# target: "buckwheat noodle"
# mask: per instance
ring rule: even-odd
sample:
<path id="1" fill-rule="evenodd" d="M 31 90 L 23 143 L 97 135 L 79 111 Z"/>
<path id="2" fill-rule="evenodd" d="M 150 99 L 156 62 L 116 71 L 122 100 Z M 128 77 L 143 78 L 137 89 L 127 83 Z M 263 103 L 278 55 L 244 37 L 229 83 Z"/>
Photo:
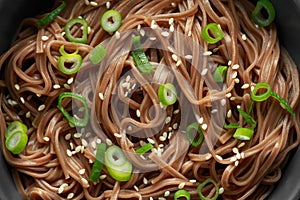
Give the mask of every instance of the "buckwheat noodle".
<path id="1" fill-rule="evenodd" d="M 1 69 L 4 74 L 1 81 L 1 143 L 5 159 L 13 168 L 13 175 L 16 185 L 24 199 L 145 199 L 162 197 L 172 199 L 175 192 L 182 186 L 191 193 L 192 199 L 199 199 L 196 189 L 199 183 L 210 177 L 224 190 L 220 195 L 224 199 L 265 199 L 271 192 L 275 183 L 280 179 L 282 171 L 293 149 L 297 147 L 300 141 L 299 98 L 299 77 L 297 69 L 287 52 L 278 42 L 275 24 L 265 28 L 258 27 L 249 19 L 254 6 L 247 0 L 184 0 L 180 1 L 162 0 L 126 0 L 109 2 L 97 0 L 93 3 L 82 0 L 74 1 L 68 0 L 66 9 L 46 28 L 38 28 L 36 23 L 39 18 L 29 18 L 24 20 L 10 49 L 1 56 L 0 63 Z M 118 10 L 123 16 L 122 26 L 118 31 L 122 37 L 128 29 L 138 32 L 144 28 L 155 29 L 159 32 L 167 29 L 173 43 L 168 43 L 162 33 L 155 37 L 167 51 L 150 48 L 145 52 L 156 69 L 152 77 L 144 77 L 136 67 L 130 53 L 123 50 L 122 43 L 106 45 L 107 51 L 112 53 L 112 57 L 119 55 L 118 59 L 103 68 L 89 64 L 88 55 L 93 47 L 111 37 L 119 37 L 106 33 L 100 26 L 99 19 L 107 8 Z M 271 100 L 254 104 L 253 113 L 257 123 L 254 136 L 250 141 L 244 142 L 232 138 L 233 131 L 225 129 L 217 122 L 230 123 L 242 120 L 236 108 L 239 104 L 244 110 L 249 107 L 251 86 L 260 81 L 268 82 L 273 90 L 289 102 L 296 114 L 292 116 L 279 106 L 278 102 Z M 120 182 L 113 180 L 104 166 L 99 183 L 87 182 L 95 156 L 95 147 L 98 142 L 113 143 L 120 146 L 134 166 L 134 171 L 129 182 Z M 57 107 L 57 98 L 61 92 L 76 90 L 88 99 L 90 114 L 90 124 L 84 128 L 71 127 Z M 29 142 L 24 151 L 18 155 L 13 155 L 4 146 L 6 124 L 15 120 L 22 120 L 28 127 Z M 61 73 L 57 67 L 58 49 L 63 44 L 69 52 L 78 49 L 83 58 L 83 66 L 77 78 Z M 159 103 L 157 95 L 158 83 L 164 83 L 167 79 L 177 83 L 181 99 L 193 106 L 185 110 L 178 102 L 164 110 Z M 67 20 L 80 16 L 87 20 L 90 28 L 87 44 L 75 44 L 68 41 L 63 33 Z M 196 120 L 201 121 L 205 139 L 201 147 L 191 147 L 184 135 L 183 125 Z M 215 45 L 207 45 L 201 37 L 202 27 L 211 22 L 220 24 L 225 34 L 224 38 Z M 208 84 L 215 66 L 211 63 L 230 66 L 225 83 L 220 90 L 212 90 Z M 154 142 L 155 150 L 141 157 L 133 151 L 149 140 Z M 180 38 L 180 33 L 203 47 L 203 51 L 212 55 L 198 56 L 201 51 L 192 45 L 188 46 Z M 213 106 L 223 101 L 223 117 L 214 118 Z M 209 184 L 201 191 L 209 197 L 213 197 L 216 189 Z M 180 57 L 181 62 L 174 62 L 171 49 L 186 57 Z M 66 102 L 65 107 L 71 109 L 72 101 Z M 72 34 L 80 36 L 81 30 L 74 30 Z M 161 66 L 168 66 L 169 71 L 165 71 Z M 201 66 L 201 71 L 197 71 L 196 66 Z"/>

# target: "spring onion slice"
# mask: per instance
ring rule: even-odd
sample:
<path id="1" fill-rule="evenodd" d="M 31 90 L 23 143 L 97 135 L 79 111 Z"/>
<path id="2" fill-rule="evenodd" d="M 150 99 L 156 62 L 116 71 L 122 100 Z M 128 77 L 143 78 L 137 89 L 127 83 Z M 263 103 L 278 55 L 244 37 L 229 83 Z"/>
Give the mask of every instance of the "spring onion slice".
<path id="1" fill-rule="evenodd" d="M 228 67 L 226 66 L 218 66 L 215 72 L 214 73 L 214 80 L 217 82 L 223 83 L 225 81 L 226 77 L 226 75 Z"/>
<path id="2" fill-rule="evenodd" d="M 160 86 L 158 90 L 158 98 L 161 103 L 166 106 L 173 105 L 177 100 L 177 91 L 174 85 L 170 83 L 165 83 L 167 84 L 160 85 Z"/>
<path id="3" fill-rule="evenodd" d="M 184 198 L 187 200 L 190 200 L 190 193 L 187 191 L 183 189 L 176 191 L 174 195 L 174 200 L 176 200 L 183 197 Z"/>
<path id="4" fill-rule="evenodd" d="M 100 143 L 99 145 L 98 143 L 96 154 L 94 163 L 92 167 L 91 174 L 90 172 L 89 180 L 94 182 L 98 182 L 102 169 L 104 161 L 104 157 L 106 148 L 106 144 L 102 143 Z"/>
<path id="5" fill-rule="evenodd" d="M 200 127 L 198 123 L 196 122 L 193 123 L 187 126 L 186 133 L 187 138 L 190 143 L 193 147 L 197 147 L 198 146 L 203 142 L 204 136 Z M 197 135 L 196 136 L 192 133 L 194 133 L 193 130 L 196 130 L 197 131 Z"/>
<path id="6" fill-rule="evenodd" d="M 277 94 L 278 93 L 273 92 L 272 91 L 271 96 L 277 100 L 277 102 L 278 100 L 282 108 L 286 109 L 291 115 L 294 115 L 294 111 L 293 110 L 287 101 Z"/>
<path id="7" fill-rule="evenodd" d="M 133 44 L 134 50 L 131 54 L 139 70 L 143 73 L 148 74 L 153 72 L 153 67 L 150 63 L 144 51 L 143 51 L 140 39 L 140 36 L 134 36 L 133 39 Z"/>
<path id="8" fill-rule="evenodd" d="M 248 125 L 253 125 L 252 129 L 253 128 L 257 127 L 256 126 L 256 122 L 254 118 L 249 114 L 241 109 L 237 108 L 239 109 L 237 109 L 238 111 L 243 117 Z"/>
<path id="9" fill-rule="evenodd" d="M 26 132 L 20 130 L 16 130 L 7 137 L 5 143 L 7 149 L 14 154 L 18 154 L 22 152 L 25 148 L 27 144 L 28 140 L 28 136 Z"/>
<path id="10" fill-rule="evenodd" d="M 219 195 L 219 188 L 217 184 L 213 179 L 209 178 L 208 177 L 205 181 L 198 185 L 197 190 L 197 192 L 201 200 L 217 200 L 217 199 Z M 204 187 L 208 184 L 211 183 L 214 185 L 216 191 L 214 197 L 210 198 L 205 197 L 202 193 L 202 191 L 201 191 L 203 187 Z"/>
<path id="11" fill-rule="evenodd" d="M 264 27 L 268 26 L 274 21 L 276 13 L 275 14 L 275 9 L 271 2 L 268 0 L 258 0 L 256 6 L 252 12 L 251 17 L 254 23 L 260 26 Z M 264 9 L 267 13 L 267 17 L 266 18 L 264 17 L 262 12 Z"/>
<path id="12" fill-rule="evenodd" d="M 105 48 L 104 49 L 103 45 L 99 44 L 96 46 L 95 47 L 92 51 L 91 49 L 91 52 L 89 53 L 89 57 L 90 61 L 94 64 L 97 64 L 106 56 L 107 52 Z"/>
<path id="13" fill-rule="evenodd" d="M 228 125 L 224 125 L 224 128 L 231 129 L 241 128 L 239 127 L 241 126 L 237 123 L 232 123 Z"/>
<path id="14" fill-rule="evenodd" d="M 154 148 L 152 144 L 150 143 L 148 143 L 144 145 L 136 150 L 136 153 L 140 155 L 145 153 L 149 151 Z"/>
<path id="15" fill-rule="evenodd" d="M 100 20 L 101 27 L 107 32 L 110 33 L 112 33 L 118 30 L 120 27 L 122 23 L 122 17 L 120 13 L 118 11 L 114 10 L 107 10 L 102 16 Z"/>
<path id="16" fill-rule="evenodd" d="M 254 131 L 254 130 L 250 128 L 246 128 L 240 127 L 239 128 L 238 127 L 233 135 L 234 138 L 240 140 L 250 140 L 252 138 Z"/>
<path id="17" fill-rule="evenodd" d="M 202 37 L 206 42 L 210 44 L 214 44 L 221 40 L 224 36 L 224 34 L 222 30 L 220 25 L 216 23 L 209 23 L 211 24 L 207 24 L 203 29 L 201 33 Z"/>
<path id="18" fill-rule="evenodd" d="M 77 73 L 80 69 L 82 65 L 82 59 L 81 55 L 77 54 L 78 53 L 78 49 L 77 48 L 75 52 L 68 54 L 64 49 L 64 45 L 62 45 L 59 50 L 61 54 L 61 56 L 59 57 L 57 62 L 59 70 L 63 73 L 69 75 L 71 75 Z M 71 64 L 71 66 L 65 66 L 69 64 Z"/>
<path id="19" fill-rule="evenodd" d="M 28 129 L 26 125 L 23 123 L 19 121 L 14 121 L 10 123 L 9 124 L 6 129 L 5 136 L 7 138 L 12 134 L 18 131 L 23 132 L 25 132 L 26 133 Z"/>
<path id="20" fill-rule="evenodd" d="M 68 39 L 70 42 L 79 43 L 83 43 L 83 44 L 87 43 L 88 27 L 88 23 L 85 19 L 81 18 L 76 18 L 69 20 L 66 24 L 64 30 L 65 30 L 65 34 Z M 82 27 L 82 36 L 80 37 L 74 37 L 71 32 L 71 28 L 76 24 L 80 24 Z"/>
<path id="21" fill-rule="evenodd" d="M 59 14 L 66 6 L 66 2 L 65 0 L 61 0 L 62 3 L 55 9 L 50 13 L 37 21 L 37 25 L 40 27 L 44 27 L 51 23 Z"/>
<path id="22" fill-rule="evenodd" d="M 82 96 L 81 95 L 70 92 L 64 92 L 60 94 L 58 98 L 58 107 L 59 109 L 67 120 L 72 126 L 81 127 L 83 127 L 87 125 L 89 120 L 89 112 L 87 103 L 86 99 Z M 62 102 L 62 100 L 65 98 L 72 98 L 78 100 L 83 104 L 84 108 L 84 117 L 82 118 L 77 117 L 79 116 L 71 116 L 65 108 L 63 107 Z"/>
<path id="23" fill-rule="evenodd" d="M 123 181 L 127 181 L 131 178 L 132 172 L 132 168 L 133 170 L 132 164 L 127 158 L 122 150 L 119 146 L 114 146 L 116 145 L 112 146 L 111 146 L 106 150 L 105 155 L 105 164 L 108 171 L 112 178 L 113 178 L 118 181 L 125 182 Z"/>
<path id="24" fill-rule="evenodd" d="M 251 98 L 254 102 L 255 101 L 259 102 L 267 100 L 270 96 L 271 96 L 272 92 L 271 88 L 269 84 L 265 82 L 260 82 L 256 84 L 252 92 L 251 93 Z M 259 90 L 266 90 L 265 92 L 258 94 L 257 94 Z"/>

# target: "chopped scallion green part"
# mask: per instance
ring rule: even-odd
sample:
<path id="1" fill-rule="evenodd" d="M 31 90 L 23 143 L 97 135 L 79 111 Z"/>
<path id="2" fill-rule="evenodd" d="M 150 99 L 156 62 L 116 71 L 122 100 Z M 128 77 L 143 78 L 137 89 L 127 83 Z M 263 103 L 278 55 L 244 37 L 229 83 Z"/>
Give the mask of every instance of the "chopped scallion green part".
<path id="1" fill-rule="evenodd" d="M 150 63 L 145 53 L 142 48 L 140 38 L 140 36 L 134 36 L 133 38 L 133 42 L 134 50 L 131 54 L 136 64 L 138 69 L 143 73 L 148 74 L 153 72 L 153 67 Z"/>
<path id="2" fill-rule="evenodd" d="M 150 143 L 148 143 L 144 145 L 136 150 L 136 153 L 140 155 L 145 153 L 151 150 L 152 148 L 153 150 L 153 145 Z"/>
<path id="3" fill-rule="evenodd" d="M 241 126 L 237 123 L 232 123 L 228 125 L 224 125 L 224 128 L 231 129 L 241 128 L 239 127 Z"/>
<path id="4" fill-rule="evenodd" d="M 107 32 L 110 33 L 112 33 L 118 30 L 120 27 L 122 23 L 122 17 L 120 13 L 118 11 L 114 10 L 106 10 L 108 11 L 104 12 L 100 20 L 101 27 Z"/>
<path id="5" fill-rule="evenodd" d="M 277 102 L 278 100 L 282 108 L 286 109 L 291 115 L 294 115 L 294 111 L 293 110 L 286 100 L 284 100 L 281 96 L 280 97 L 277 93 L 273 92 L 272 91 L 271 96 L 277 100 Z"/>
<path id="6" fill-rule="evenodd" d="M 47 15 L 37 21 L 37 25 L 41 27 L 44 27 L 51 23 L 59 14 L 66 6 L 66 2 L 65 0 L 61 0 L 62 3 L 57 8 Z"/>
<path id="7" fill-rule="evenodd" d="M 228 67 L 226 66 L 218 66 L 214 73 L 214 80 L 217 82 L 223 83 L 225 81 L 226 77 L 226 75 Z"/>
<path id="8" fill-rule="evenodd" d="M 233 136 L 235 139 L 242 140 L 250 140 L 254 132 L 254 130 L 250 128 L 246 128 L 241 127 L 237 128 Z"/>
<path id="9" fill-rule="evenodd" d="M 165 83 L 167 84 L 160 85 L 159 89 L 158 90 L 158 98 L 161 103 L 166 106 L 173 105 L 177 100 L 177 93 L 176 89 L 174 85 L 170 83 Z"/>
<path id="10" fill-rule="evenodd" d="M 253 101 L 257 101 L 259 102 L 267 100 L 271 95 L 272 92 L 271 88 L 269 84 L 265 82 L 259 82 L 259 84 L 258 82 L 251 93 L 251 98 Z M 259 94 L 257 94 L 259 90 L 267 90 Z"/>
<path id="11" fill-rule="evenodd" d="M 5 136 L 7 138 L 12 134 L 18 131 L 24 132 L 26 133 L 28 129 L 26 125 L 23 123 L 19 121 L 14 121 L 10 123 L 9 124 L 6 129 Z"/>
<path id="12" fill-rule="evenodd" d="M 91 174 L 90 172 L 89 180 L 94 182 L 98 182 L 102 169 L 104 161 L 105 152 L 106 148 L 106 144 L 102 143 L 100 143 L 99 145 L 98 143 L 96 154 L 94 163 L 92 167 Z"/>
<path id="13" fill-rule="evenodd" d="M 115 146 L 111 146 L 106 150 L 105 155 L 105 164 L 107 169 L 109 173 L 112 177 L 113 178 L 118 181 L 123 181 L 121 182 L 127 181 L 131 178 L 132 172 L 133 167 L 131 162 L 129 161 L 120 147 L 113 145 Z"/>
<path id="14" fill-rule="evenodd" d="M 90 60 L 93 64 L 97 64 L 106 56 L 107 52 L 105 48 L 100 44 L 96 45 L 98 46 L 94 46 L 96 47 L 92 50 L 91 51 L 89 54 L 89 58 Z"/>
<path id="15" fill-rule="evenodd" d="M 258 2 L 257 0 L 256 6 L 252 12 L 252 14 L 251 16 L 254 23 L 260 26 L 264 27 L 268 26 L 274 21 L 276 13 L 275 14 L 275 9 L 272 3 L 268 0 L 259 0 Z M 267 14 L 267 15 L 265 18 L 262 11 L 265 10 Z"/>
<path id="16" fill-rule="evenodd" d="M 87 125 L 89 120 L 89 112 L 87 103 L 85 98 L 82 96 L 81 95 L 70 92 L 62 92 L 58 98 L 58 107 L 59 109 L 67 120 L 72 126 L 81 127 L 83 127 Z M 84 110 L 84 114 L 83 118 L 79 118 L 79 117 L 75 115 L 73 116 L 70 115 L 67 110 L 63 107 L 62 102 L 64 98 L 72 98 L 79 101 L 83 104 Z"/>
<path id="17" fill-rule="evenodd" d="M 217 199 L 219 195 L 219 188 L 217 184 L 213 179 L 209 178 L 208 177 L 205 181 L 198 185 L 197 190 L 197 192 L 201 200 L 217 200 Z M 208 198 L 202 194 L 202 188 L 206 186 L 206 185 L 210 183 L 213 184 L 215 188 L 215 192 L 216 191 L 214 196 L 212 198 Z"/>
<path id="18" fill-rule="evenodd" d="M 196 122 L 193 123 L 187 126 L 186 133 L 187 138 L 190 143 L 193 147 L 197 147 L 198 146 L 203 142 L 204 136 L 200 127 L 198 123 Z"/>
<path id="19" fill-rule="evenodd" d="M 69 20 L 66 24 L 64 30 L 65 28 L 65 34 L 68 39 L 70 42 L 79 43 L 87 43 L 88 27 L 88 23 L 85 19 L 81 18 L 76 18 Z M 79 24 L 82 28 L 82 36 L 80 37 L 74 37 L 71 32 L 72 27 L 77 24 Z"/>
<path id="20" fill-rule="evenodd" d="M 207 24 L 203 29 L 201 33 L 202 37 L 206 42 L 210 44 L 214 44 L 221 40 L 224 36 L 224 34 L 220 25 L 216 23 L 209 23 L 211 24 Z"/>
<path id="21" fill-rule="evenodd" d="M 238 111 L 243 117 L 248 125 L 253 125 L 252 128 L 254 129 L 256 126 L 256 122 L 255 120 L 251 115 L 244 111 L 238 108 L 237 111 L 238 109 Z"/>
<path id="22" fill-rule="evenodd" d="M 77 73 L 80 69 L 82 65 L 82 59 L 81 55 L 77 54 L 78 50 L 78 49 L 73 53 L 69 54 L 64 50 L 64 46 L 63 44 L 60 48 L 60 52 L 62 55 L 58 58 L 58 62 L 57 62 L 59 70 L 63 73 L 69 75 Z M 67 66 L 70 65 L 72 66 Z"/>
<path id="23" fill-rule="evenodd" d="M 191 196 L 189 192 L 183 189 L 179 189 L 181 190 L 176 191 L 174 195 L 174 200 L 178 200 L 180 198 L 185 198 L 186 200 L 190 200 L 191 197 L 189 196 Z"/>

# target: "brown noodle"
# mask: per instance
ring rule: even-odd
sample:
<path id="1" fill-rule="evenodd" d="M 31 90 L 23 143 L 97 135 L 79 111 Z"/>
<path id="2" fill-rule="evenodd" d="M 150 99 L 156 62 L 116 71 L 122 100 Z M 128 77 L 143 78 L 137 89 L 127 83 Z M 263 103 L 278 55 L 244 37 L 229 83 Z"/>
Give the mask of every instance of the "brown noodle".
<path id="1" fill-rule="evenodd" d="M 181 105 L 169 106 L 166 110 L 167 115 L 172 117 L 169 125 L 165 125 L 165 117 L 157 97 L 157 84 L 151 84 L 137 69 L 129 52 L 122 55 L 119 59 L 102 70 L 88 64 L 88 55 L 92 48 L 111 36 L 101 29 L 99 19 L 106 9 L 106 1 L 96 0 L 97 5 L 87 5 L 85 0 L 68 0 L 66 9 L 46 28 L 38 28 L 36 24 L 37 18 L 24 19 L 13 45 L 0 59 L 0 67 L 5 73 L 2 83 L 0 132 L 5 133 L 7 123 L 14 120 L 22 120 L 28 127 L 29 142 L 24 151 L 16 156 L 11 154 L 1 142 L 6 161 L 14 168 L 13 176 L 18 189 L 24 199 L 65 199 L 69 196 L 73 199 L 145 199 L 162 197 L 170 191 L 170 195 L 164 198 L 172 199 L 179 186 L 185 183 L 184 188 L 190 192 L 194 200 L 199 198 L 196 191 L 197 185 L 210 176 L 225 191 L 221 194 L 223 199 L 264 199 L 271 193 L 274 184 L 281 178 L 281 170 L 287 161 L 290 153 L 300 143 L 299 96 L 299 76 L 295 65 L 287 53 L 278 43 L 275 24 L 265 28 L 257 27 L 249 17 L 254 6 L 246 0 L 176 0 L 134 0 L 112 1 L 110 8 L 117 10 L 122 14 L 123 18 L 120 34 L 138 27 L 153 27 L 153 22 L 160 28 L 170 29 L 169 21 L 173 17 L 175 33 L 170 33 L 174 40 L 173 48 L 182 55 L 189 54 L 193 57 L 192 65 L 183 59 L 178 65 L 172 59 L 170 52 L 150 49 L 146 51 L 151 61 L 162 73 L 156 73 L 153 78 L 162 83 L 168 78 L 175 79 L 187 101 L 200 111 L 204 122 L 209 128 L 204 128 L 205 142 L 201 148 L 190 147 L 187 141 L 176 125 L 190 122 L 190 119 L 180 118 L 182 114 L 197 118 L 197 112 L 193 109 L 176 111 Z M 70 76 L 61 73 L 57 68 L 58 48 L 64 44 L 68 50 L 73 51 L 77 48 L 84 59 L 83 74 L 75 88 L 88 98 L 91 119 L 89 126 L 79 129 L 70 126 L 57 107 L 57 98 L 61 92 L 73 90 L 76 83 L 70 83 Z M 254 104 L 253 113 L 258 125 L 252 139 L 246 143 L 232 138 L 233 130 L 225 130 L 212 120 L 211 108 L 215 102 L 219 102 L 227 94 L 225 107 L 226 123 L 237 122 L 242 119 L 236 109 L 238 104 L 244 109 L 249 108 L 251 86 L 260 81 L 268 82 L 273 90 L 287 100 L 296 113 L 292 117 L 273 100 Z M 95 147 L 98 142 L 108 140 L 120 145 L 134 166 L 134 172 L 129 182 L 119 182 L 110 177 L 104 166 L 102 178 L 98 184 L 86 183 L 95 157 Z M 183 34 L 202 46 L 204 50 L 214 52 L 209 57 L 214 63 L 232 66 L 238 63 L 239 69 L 229 69 L 224 91 L 212 91 L 203 77 L 209 75 L 198 73 L 194 66 L 201 65 L 202 69 L 213 69 L 206 57 L 198 58 L 199 49 L 191 47 L 186 48 L 184 43 L 176 33 Z M 64 26 L 68 20 L 79 16 L 86 18 L 90 28 L 87 44 L 72 44 L 63 36 Z M 216 45 L 207 45 L 203 40 L 200 33 L 203 26 L 212 22 L 220 24 L 226 37 Z M 142 158 L 133 151 L 149 138 L 155 141 L 156 151 Z M 137 84 L 134 94 L 128 99 L 125 89 L 119 85 L 125 83 L 126 73 L 130 73 L 130 85 Z M 115 55 L 122 50 L 122 46 L 107 45 L 108 51 Z M 201 191 L 209 197 L 214 195 L 215 189 L 208 185 Z M 160 65 L 169 66 L 173 76 L 166 75 Z M 159 137 L 169 131 L 173 133 L 162 142 Z M 169 44 L 159 35 L 163 47 L 167 49 Z M 130 125 L 135 128 L 129 134 L 123 131 Z M 65 183 L 68 184 L 60 194 L 59 188 Z M 99 92 L 105 95 L 103 101 L 98 97 Z M 73 35 L 80 35 L 81 30 L 74 30 Z M 138 108 L 141 114 L 139 118 L 135 113 Z M 5 141 L 5 134 L 1 134 L 1 141 Z M 191 87 L 194 93 L 184 91 Z M 246 82 L 250 87 L 241 89 Z M 119 105 L 119 109 L 113 109 L 112 105 Z M 236 71 L 238 78 L 231 78 Z M 38 109 L 40 105 L 45 105 L 45 109 Z M 135 135 L 143 135 L 144 139 L 140 139 Z M 67 102 L 66 106 L 71 107 L 73 103 Z M 240 153 L 231 151 L 236 147 Z M 67 151 L 73 152 L 72 156 L 67 155 Z M 166 148 L 161 152 L 162 143 Z M 218 136 L 215 142 L 211 137 Z M 42 35 L 49 38 L 43 40 Z M 84 168 L 83 174 L 78 172 Z"/>

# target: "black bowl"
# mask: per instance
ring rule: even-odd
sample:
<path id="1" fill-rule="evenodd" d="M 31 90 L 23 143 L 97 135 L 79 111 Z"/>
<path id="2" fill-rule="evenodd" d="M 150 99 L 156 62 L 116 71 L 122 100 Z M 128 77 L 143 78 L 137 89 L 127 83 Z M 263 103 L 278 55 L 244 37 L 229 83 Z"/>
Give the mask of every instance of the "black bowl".
<path id="1" fill-rule="evenodd" d="M 54 0 L 16 0 L 12 1 L 8 0 L 0 0 L 0 54 L 7 50 L 11 42 L 19 24 L 24 17 L 33 16 L 43 13 L 51 8 Z M 300 42 L 299 38 L 300 28 L 300 0 L 288 0 L 284 1 L 280 0 L 271 0 L 276 8 L 276 21 L 280 42 L 285 46 L 297 65 L 300 72 Z M 281 179 L 268 199 L 271 200 L 295 200 L 300 199 L 300 180 L 299 176 L 300 162 L 300 148 L 295 150 L 295 151 L 284 171 Z M 10 172 L 10 168 L 6 163 L 0 149 L 0 170 L 1 174 L 0 187 L 0 200 L 17 200 L 21 198 L 15 186 Z"/>

